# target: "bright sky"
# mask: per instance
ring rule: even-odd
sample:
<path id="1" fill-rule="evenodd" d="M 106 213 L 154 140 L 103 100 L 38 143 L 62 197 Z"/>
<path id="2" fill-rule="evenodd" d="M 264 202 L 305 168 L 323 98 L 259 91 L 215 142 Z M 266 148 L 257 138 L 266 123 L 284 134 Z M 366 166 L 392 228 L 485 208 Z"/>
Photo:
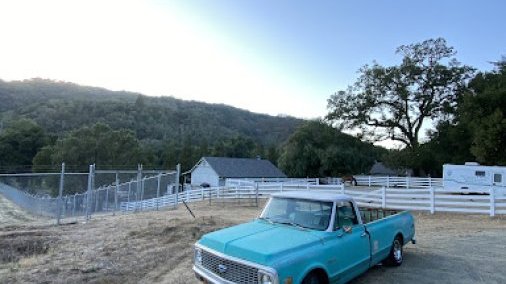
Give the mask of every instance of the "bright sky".
<path id="1" fill-rule="evenodd" d="M 39 77 L 119 90 L 137 91 L 147 95 L 171 95 L 178 98 L 231 105 L 256 112 L 272 114 L 286 114 L 307 119 L 326 115 L 326 100 L 334 92 L 354 82 L 359 67 L 374 60 L 386 65 L 397 64 L 400 59 L 394 52 L 397 46 L 422 41 L 429 38 L 443 37 L 458 50 L 457 58 L 464 63 L 486 71 L 492 68 L 488 62 L 497 60 L 506 54 L 506 1 L 421 0 L 417 1 L 325 1 L 263 0 L 247 1 L 225 0 L 137 1 L 68 1 L 45 1 L 0 0 L 0 80 L 17 80 Z"/>

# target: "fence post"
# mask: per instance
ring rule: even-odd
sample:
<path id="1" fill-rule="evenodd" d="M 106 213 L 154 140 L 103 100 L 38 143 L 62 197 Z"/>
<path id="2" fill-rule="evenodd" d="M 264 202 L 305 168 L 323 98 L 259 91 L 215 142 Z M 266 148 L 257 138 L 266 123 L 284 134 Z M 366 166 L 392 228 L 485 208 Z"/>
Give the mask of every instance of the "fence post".
<path id="1" fill-rule="evenodd" d="M 177 164 L 176 167 L 176 181 L 175 179 L 176 187 L 176 199 L 175 206 L 177 206 L 179 198 L 179 194 L 180 180 L 181 164 Z"/>
<path id="2" fill-rule="evenodd" d="M 110 187 L 109 185 L 106 189 L 105 204 L 105 211 L 108 211 L 109 207 L 108 205 L 109 201 L 109 191 Z M 103 206 L 102 207 L 103 209 Z"/>
<path id="3" fill-rule="evenodd" d="M 406 176 L 406 185 L 405 183 L 406 188 L 409 188 L 409 178 L 410 177 Z"/>
<path id="4" fill-rule="evenodd" d="M 133 181 L 132 179 L 128 184 L 128 189 L 127 202 L 129 208 L 130 205 L 130 199 L 131 189 L 131 185 Z"/>
<path id="5" fill-rule="evenodd" d="M 342 195 L 343 194 L 345 194 L 345 188 L 344 183 L 340 185 Z"/>
<path id="6" fill-rule="evenodd" d="M 144 192 L 145 180 L 146 178 L 145 177 L 141 179 L 141 187 L 140 204 L 140 209 L 142 212 L 143 208 L 143 204 Z"/>
<path id="7" fill-rule="evenodd" d="M 157 187 L 156 204 L 156 210 L 159 210 L 159 199 L 161 183 L 161 173 L 160 173 L 157 178 Z"/>
<path id="8" fill-rule="evenodd" d="M 119 182 L 119 176 L 118 172 L 116 172 L 115 181 L 116 182 L 115 189 L 114 203 L 115 203 L 113 214 L 114 216 L 116 212 L 118 207 L 118 200 Z"/>
<path id="9" fill-rule="evenodd" d="M 371 176 L 368 176 L 368 186 L 371 187 Z"/>
<path id="10" fill-rule="evenodd" d="M 490 216 L 493 217 L 495 216 L 495 188 L 492 186 L 491 185 L 489 194 L 490 198 Z"/>
<path id="11" fill-rule="evenodd" d="M 75 193 L 73 198 L 73 202 L 72 217 L 76 216 L 75 215 L 76 203 L 76 197 L 77 193 Z"/>
<path id="12" fill-rule="evenodd" d="M 93 185 L 93 179 L 94 165 L 90 165 L 89 167 L 88 182 L 88 188 L 86 196 L 86 220 L 89 220 L 91 216 L 91 201 L 92 195 L 91 197 Z"/>
<path id="13" fill-rule="evenodd" d="M 382 207 L 383 209 L 386 208 L 386 189 L 384 185 L 382 188 Z"/>
<path id="14" fill-rule="evenodd" d="M 283 186 L 284 188 L 283 182 L 281 182 L 280 187 L 280 192 L 283 192 Z"/>
<path id="15" fill-rule="evenodd" d="M 387 176 L 387 184 L 386 185 L 388 189 L 390 186 L 390 176 Z"/>
<path id="16" fill-rule="evenodd" d="M 96 191 L 95 189 L 96 194 L 95 203 L 95 208 L 94 212 L 98 212 L 99 201 L 100 197 L 100 192 L 104 189 L 100 186 Z"/>
<path id="17" fill-rule="evenodd" d="M 435 210 L 435 192 L 433 187 L 432 186 L 429 188 L 430 192 L 430 210 L 431 214 L 434 214 Z"/>
<path id="18" fill-rule="evenodd" d="M 310 186 L 308 181 L 305 182 L 307 182 L 306 185 L 306 190 L 310 190 Z"/>
<path id="19" fill-rule="evenodd" d="M 258 207 L 259 187 L 257 182 L 256 184 L 255 188 L 256 186 L 255 201 L 256 207 Z"/>
<path id="20" fill-rule="evenodd" d="M 57 204 L 57 225 L 60 225 L 61 212 L 62 202 L 62 198 L 64 183 L 65 165 L 64 161 L 61 166 L 61 171 L 59 189 L 59 194 Z"/>

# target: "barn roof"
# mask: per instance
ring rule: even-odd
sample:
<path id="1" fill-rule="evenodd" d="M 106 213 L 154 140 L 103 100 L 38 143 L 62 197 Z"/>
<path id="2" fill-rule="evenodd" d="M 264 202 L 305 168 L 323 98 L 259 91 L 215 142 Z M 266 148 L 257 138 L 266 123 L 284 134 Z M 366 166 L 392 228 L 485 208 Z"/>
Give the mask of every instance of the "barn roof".
<path id="1" fill-rule="evenodd" d="M 200 160 L 205 160 L 213 169 L 217 173 L 219 177 L 228 178 L 286 178 L 286 175 L 269 161 L 260 159 L 238 158 L 216 157 L 204 157 Z"/>
<path id="2" fill-rule="evenodd" d="M 388 167 L 381 162 L 375 162 L 371 168 L 369 174 L 374 175 L 394 175 L 392 176 L 398 175 L 398 171 L 392 169 Z"/>

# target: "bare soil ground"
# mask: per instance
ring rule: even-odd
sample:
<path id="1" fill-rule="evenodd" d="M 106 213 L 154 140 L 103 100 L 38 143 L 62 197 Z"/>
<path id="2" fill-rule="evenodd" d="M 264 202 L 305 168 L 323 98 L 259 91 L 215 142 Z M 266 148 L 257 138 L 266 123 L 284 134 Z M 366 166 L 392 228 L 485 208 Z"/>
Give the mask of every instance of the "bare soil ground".
<path id="1" fill-rule="evenodd" d="M 198 202 L 188 205 L 198 217 L 194 220 L 182 205 L 176 210 L 165 209 L 155 212 L 145 212 L 112 216 L 94 216 L 90 222 L 56 226 L 33 222 L 16 221 L 0 226 L 0 283 L 197 283 L 191 270 L 192 244 L 204 233 L 249 220 L 257 216 L 261 209 L 249 204 L 235 202 L 217 203 Z M 393 268 L 376 266 L 352 283 L 506 283 L 506 217 L 491 218 L 483 215 L 439 214 L 414 213 L 416 219 L 418 244 L 405 247 L 405 262 L 401 267 Z"/>

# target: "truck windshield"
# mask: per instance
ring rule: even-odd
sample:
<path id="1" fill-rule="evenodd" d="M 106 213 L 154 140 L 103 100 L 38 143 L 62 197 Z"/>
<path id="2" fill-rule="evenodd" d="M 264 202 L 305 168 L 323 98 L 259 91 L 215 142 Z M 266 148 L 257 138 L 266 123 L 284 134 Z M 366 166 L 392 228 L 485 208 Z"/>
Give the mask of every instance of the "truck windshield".
<path id="1" fill-rule="evenodd" d="M 326 230 L 329 225 L 332 207 L 332 202 L 327 202 L 290 198 L 273 197 L 267 205 L 260 218 L 275 223 L 289 224 L 294 226 L 317 230 Z"/>

